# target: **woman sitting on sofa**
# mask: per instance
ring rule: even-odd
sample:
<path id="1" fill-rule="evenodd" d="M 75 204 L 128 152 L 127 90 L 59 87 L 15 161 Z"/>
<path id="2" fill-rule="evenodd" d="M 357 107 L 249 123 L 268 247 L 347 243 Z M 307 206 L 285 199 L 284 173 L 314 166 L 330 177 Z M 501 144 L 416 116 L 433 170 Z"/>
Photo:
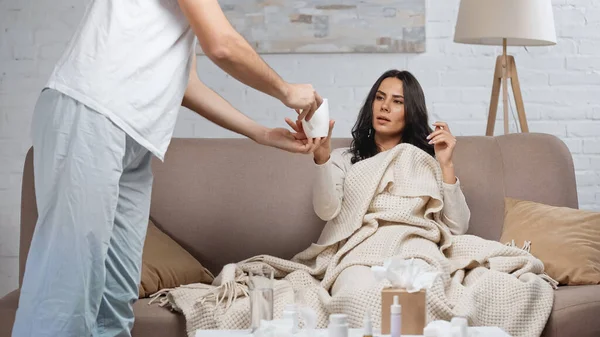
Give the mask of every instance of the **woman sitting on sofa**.
<path id="1" fill-rule="evenodd" d="M 185 313 L 195 329 L 218 326 L 227 329 L 244 329 L 242 317 L 250 310 L 250 301 L 238 301 L 245 293 L 245 287 L 253 282 L 249 276 L 273 271 L 274 302 L 279 308 L 293 300 L 314 310 L 316 328 L 327 328 L 329 314 L 346 313 L 350 327 L 361 327 L 366 312 L 373 313 L 373 327 L 381 326 L 382 286 L 389 286 L 399 277 L 380 279 L 382 272 L 374 272 L 373 267 L 380 267 L 390 260 L 407 261 L 424 272 L 437 275 L 427 289 L 426 303 L 427 319 L 450 321 L 454 316 L 465 316 L 473 326 L 497 326 L 515 337 L 540 336 L 552 307 L 553 290 L 543 272 L 543 264 L 524 250 L 470 235 L 464 235 L 468 228 L 470 213 L 453 168 L 452 156 L 456 141 L 445 123 L 434 123 L 435 131 L 429 127 L 423 92 L 417 80 L 409 72 L 392 70 L 383 74 L 373 86 L 353 128 L 351 147 L 331 151 L 331 123 L 328 137 L 314 153 L 315 166 L 318 171 L 313 200 L 315 210 L 319 217 L 327 221 L 317 241 L 290 259 L 261 254 L 224 267 L 211 286 L 170 291 L 169 300 Z M 288 124 L 298 133 L 303 133 L 301 124 L 287 119 Z M 223 310 L 216 308 L 223 303 Z"/>
<path id="2" fill-rule="evenodd" d="M 380 152 L 388 150 L 401 143 L 410 143 L 436 158 L 440 165 L 443 177 L 444 207 L 441 217 L 454 235 L 467 233 L 470 212 L 461 189 L 459 180 L 455 175 L 452 157 L 456 141 L 446 123 L 440 122 L 433 123 L 435 131 L 431 129 L 428 123 L 428 115 L 423 91 L 417 79 L 408 71 L 390 70 L 380 76 L 371 89 L 367 97 L 352 131 L 353 140 L 350 148 L 339 148 L 332 151 L 330 139 L 334 121 L 330 122 L 329 136 L 314 153 L 314 159 L 318 172 L 313 195 L 313 203 L 316 214 L 324 221 L 328 221 L 338 216 L 342 204 L 344 179 L 347 171 L 357 162 L 371 157 Z M 287 123 L 297 132 L 302 132 L 302 125 L 299 121 L 295 123 L 286 118 Z"/>

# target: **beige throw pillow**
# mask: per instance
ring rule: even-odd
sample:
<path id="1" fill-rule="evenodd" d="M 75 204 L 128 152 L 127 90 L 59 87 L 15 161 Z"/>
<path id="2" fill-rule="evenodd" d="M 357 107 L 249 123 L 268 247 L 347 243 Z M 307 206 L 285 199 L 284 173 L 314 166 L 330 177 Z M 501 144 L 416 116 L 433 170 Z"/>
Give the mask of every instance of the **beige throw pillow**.
<path id="1" fill-rule="evenodd" d="M 152 221 L 149 221 L 146 239 L 143 251 L 141 284 L 139 288 L 139 298 L 144 298 L 164 288 L 173 288 L 181 285 L 193 283 L 211 283 L 215 277 L 190 254 L 166 234 L 156 227 Z"/>
<path id="2" fill-rule="evenodd" d="M 530 253 L 544 263 L 546 273 L 563 285 L 581 285 L 600 284 L 600 213 L 564 207 L 557 207 L 529 201 L 505 198 L 505 217 L 503 231 L 500 241 L 504 243 L 510 243 L 513 239 L 516 246 L 523 247 L 526 241 L 530 241 Z"/>

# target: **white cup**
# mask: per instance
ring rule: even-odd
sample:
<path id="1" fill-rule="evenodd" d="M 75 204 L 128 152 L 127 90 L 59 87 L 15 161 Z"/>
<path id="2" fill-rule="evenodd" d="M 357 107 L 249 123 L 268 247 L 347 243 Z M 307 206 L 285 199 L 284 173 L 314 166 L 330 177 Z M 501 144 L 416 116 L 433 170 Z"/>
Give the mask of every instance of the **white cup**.
<path id="1" fill-rule="evenodd" d="M 310 121 L 302 120 L 302 123 L 305 134 L 310 138 L 314 138 L 327 137 L 329 132 L 329 110 L 328 99 L 323 99 L 323 101 L 319 108 L 314 113 Z"/>

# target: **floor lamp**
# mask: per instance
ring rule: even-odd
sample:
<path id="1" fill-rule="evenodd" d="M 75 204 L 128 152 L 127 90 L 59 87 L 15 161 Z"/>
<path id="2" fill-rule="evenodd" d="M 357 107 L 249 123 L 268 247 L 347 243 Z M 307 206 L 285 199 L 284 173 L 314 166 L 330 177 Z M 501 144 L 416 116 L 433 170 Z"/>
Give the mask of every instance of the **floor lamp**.
<path id="1" fill-rule="evenodd" d="M 508 134 L 508 95 L 507 80 L 510 79 L 519 121 L 521 132 L 529 132 L 517 73 L 517 69 L 514 57 L 507 54 L 507 46 L 546 46 L 556 44 L 556 35 L 551 0 L 461 0 L 455 29 L 454 42 L 458 43 L 503 46 L 502 55 L 497 57 L 493 81 L 486 133 L 487 136 L 492 136 L 494 132 L 497 109 L 501 85 L 503 96 L 504 134 Z"/>

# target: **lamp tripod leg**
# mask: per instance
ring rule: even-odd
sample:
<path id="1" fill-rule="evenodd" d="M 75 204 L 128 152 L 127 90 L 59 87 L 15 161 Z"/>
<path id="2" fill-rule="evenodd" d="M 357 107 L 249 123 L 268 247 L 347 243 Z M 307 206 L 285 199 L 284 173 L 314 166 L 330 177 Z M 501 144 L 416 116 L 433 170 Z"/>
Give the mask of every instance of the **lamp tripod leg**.
<path id="1" fill-rule="evenodd" d="M 512 88 L 520 126 L 520 131 L 524 133 L 530 132 L 529 130 L 522 97 L 520 85 L 517 72 L 516 64 L 513 56 L 509 57 L 509 64 L 511 83 Z"/>
<path id="2" fill-rule="evenodd" d="M 495 69 L 493 79 L 492 91 L 491 96 L 489 110 L 488 119 L 487 123 L 486 136 L 493 136 L 494 132 L 497 110 L 499 100 L 500 88 L 502 79 L 501 68 L 501 60 L 499 56 L 496 61 Z"/>
<path id="3" fill-rule="evenodd" d="M 504 133 L 507 135 L 509 127 L 508 100 L 508 80 L 510 80 L 519 120 L 520 132 L 529 132 L 523 101 L 515 60 L 513 56 L 506 55 L 506 40 L 504 40 L 503 51 L 502 55 L 497 57 L 494 74 L 486 132 L 486 136 L 493 136 L 495 128 L 495 124 L 500 93 L 500 89 L 502 86 L 503 102 L 504 128 Z"/>

